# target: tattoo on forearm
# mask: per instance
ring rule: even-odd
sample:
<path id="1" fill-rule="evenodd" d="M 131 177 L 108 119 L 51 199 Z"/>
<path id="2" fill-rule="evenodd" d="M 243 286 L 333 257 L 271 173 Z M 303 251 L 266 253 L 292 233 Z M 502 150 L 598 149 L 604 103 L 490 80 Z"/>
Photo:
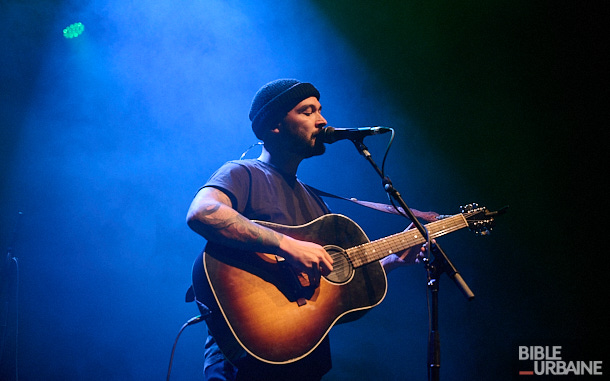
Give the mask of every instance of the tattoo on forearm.
<path id="1" fill-rule="evenodd" d="M 211 205 L 200 212 L 200 219 L 220 235 L 223 240 L 229 240 L 242 242 L 246 244 L 254 244 L 258 246 L 269 246 L 278 247 L 281 235 L 269 229 L 263 227 L 247 219 L 234 210 L 231 210 L 230 214 L 219 212 L 221 205 Z"/>

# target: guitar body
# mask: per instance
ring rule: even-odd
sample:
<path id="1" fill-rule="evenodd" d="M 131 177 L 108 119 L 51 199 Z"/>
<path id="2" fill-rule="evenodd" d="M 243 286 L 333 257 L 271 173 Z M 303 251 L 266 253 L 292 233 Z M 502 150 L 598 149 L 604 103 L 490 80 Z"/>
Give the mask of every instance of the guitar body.
<path id="1" fill-rule="evenodd" d="M 365 234 L 357 224 L 345 216 L 330 213 L 304 225 L 288 226 L 264 222 L 257 223 L 297 239 L 318 243 L 326 248 L 333 258 L 333 273 L 322 278 L 318 287 L 309 286 L 308 281 L 292 270 L 274 255 L 236 250 L 209 243 L 193 267 L 193 284 L 197 299 L 213 311 L 207 323 L 220 348 L 229 360 L 234 360 L 245 350 L 259 360 L 274 364 L 284 364 L 296 361 L 306 356 L 316 348 L 334 325 L 358 319 L 369 309 L 379 304 L 385 296 L 387 289 L 386 275 L 378 260 L 354 269 L 342 250 L 369 242 Z"/>

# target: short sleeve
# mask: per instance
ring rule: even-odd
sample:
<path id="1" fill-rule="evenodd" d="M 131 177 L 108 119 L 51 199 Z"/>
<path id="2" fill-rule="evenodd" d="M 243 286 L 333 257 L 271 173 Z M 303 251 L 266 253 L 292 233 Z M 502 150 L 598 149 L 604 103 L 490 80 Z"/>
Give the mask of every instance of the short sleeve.
<path id="1" fill-rule="evenodd" d="M 211 187 L 216 188 L 224 192 L 231 200 L 233 208 L 239 212 L 243 213 L 250 195 L 251 185 L 252 180 L 249 170 L 244 166 L 231 162 L 227 162 L 212 175 L 205 184 L 204 187 Z"/>

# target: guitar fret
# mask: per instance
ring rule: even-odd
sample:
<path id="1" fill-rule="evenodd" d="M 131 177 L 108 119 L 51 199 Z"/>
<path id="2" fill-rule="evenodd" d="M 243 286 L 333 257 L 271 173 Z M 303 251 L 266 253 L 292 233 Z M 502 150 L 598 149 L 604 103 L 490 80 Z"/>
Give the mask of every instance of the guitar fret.
<path id="1" fill-rule="evenodd" d="M 417 229 L 410 229 L 409 231 L 397 233 L 393 235 L 374 241 L 356 246 L 346 250 L 346 253 L 352 264 L 356 268 L 361 266 L 383 258 L 392 254 L 412 247 L 418 244 L 422 244 L 426 241 Z M 460 214 L 430 223 L 425 225 L 431 238 L 436 238 L 468 226 L 468 224 L 464 216 Z"/>

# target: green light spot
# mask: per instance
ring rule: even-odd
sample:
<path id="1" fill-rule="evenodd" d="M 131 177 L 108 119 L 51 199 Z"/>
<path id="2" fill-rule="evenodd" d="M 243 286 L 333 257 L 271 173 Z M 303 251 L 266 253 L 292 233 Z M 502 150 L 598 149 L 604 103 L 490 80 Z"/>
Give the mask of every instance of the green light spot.
<path id="1" fill-rule="evenodd" d="M 77 37 L 83 33 L 84 31 L 84 26 L 81 22 L 77 22 L 77 23 L 72 24 L 67 27 L 63 30 L 63 34 L 65 38 L 69 39 Z"/>

